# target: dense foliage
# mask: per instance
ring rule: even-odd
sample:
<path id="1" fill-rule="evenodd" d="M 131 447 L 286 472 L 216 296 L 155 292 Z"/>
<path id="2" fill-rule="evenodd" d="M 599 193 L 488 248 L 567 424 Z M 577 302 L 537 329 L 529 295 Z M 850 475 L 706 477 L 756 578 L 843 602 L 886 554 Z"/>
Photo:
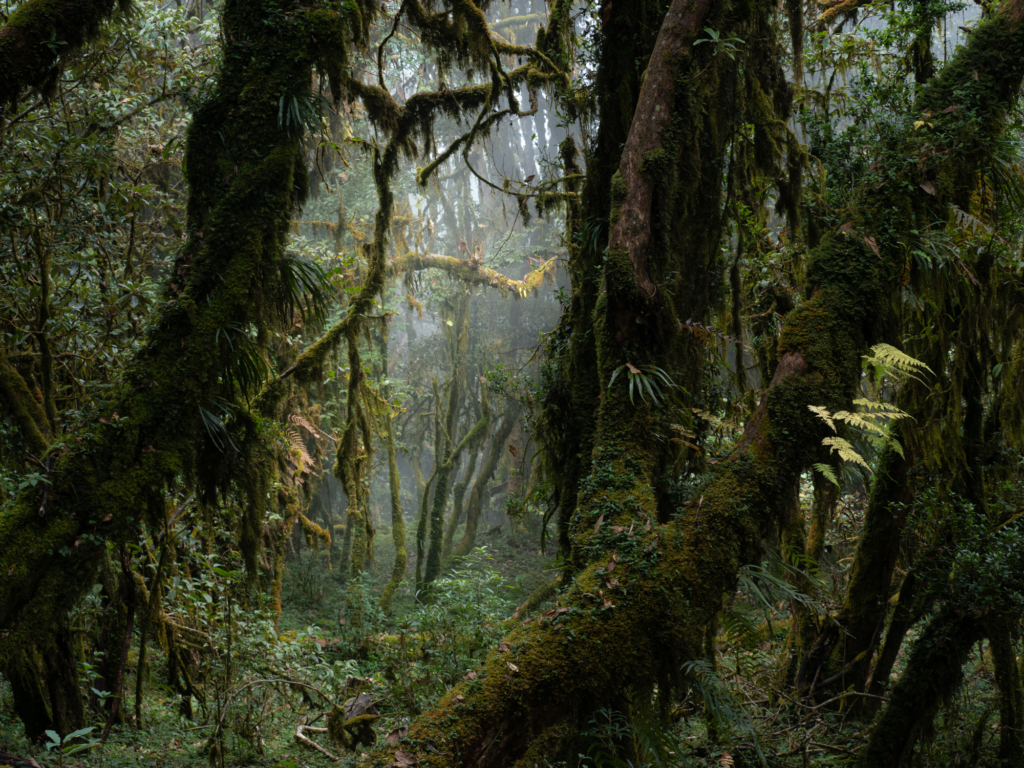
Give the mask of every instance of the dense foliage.
<path id="1" fill-rule="evenodd" d="M 729 0 L 482 1 L 4 0 L 0 15 L 0 765 L 425 766 L 1010 766 L 1024 761 L 1024 528 L 1024 155 L 1024 4 L 925 0 L 752 3 Z"/>

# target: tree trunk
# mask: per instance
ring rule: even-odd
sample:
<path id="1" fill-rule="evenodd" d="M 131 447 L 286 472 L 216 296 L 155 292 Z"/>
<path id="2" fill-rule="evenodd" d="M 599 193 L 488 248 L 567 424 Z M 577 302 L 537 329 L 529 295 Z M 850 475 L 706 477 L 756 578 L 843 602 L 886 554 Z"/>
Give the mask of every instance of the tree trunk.
<path id="1" fill-rule="evenodd" d="M 565 610 L 518 626 L 487 659 L 477 679 L 458 686 L 410 726 L 410 739 L 435 743 L 431 765 L 507 766 L 554 754 L 593 702 L 608 702 L 628 687 L 646 691 L 660 680 L 677 681 L 682 662 L 703 657 L 705 628 L 720 608 L 722 593 L 733 590 L 739 565 L 760 560 L 763 542 L 781 522 L 780 502 L 804 469 L 820 459 L 824 427 L 807 406 L 848 409 L 860 375 L 862 353 L 885 331 L 892 292 L 900 283 L 905 256 L 899 233 L 943 212 L 949 199 L 960 199 L 974 187 L 976 170 L 1024 76 L 1024 36 L 1002 15 L 979 25 L 942 75 L 921 91 L 916 109 L 930 111 L 935 128 L 926 138 L 907 127 L 906 140 L 924 157 L 907 160 L 904 147 L 892 161 L 908 178 L 936 178 L 936 196 L 901 182 L 864 191 L 857 224 L 825 237 L 807 265 L 810 297 L 787 315 L 779 342 L 779 362 L 767 390 L 733 453 L 718 464 L 711 484 L 660 525 L 654 489 L 667 458 L 654 437 L 665 427 L 657 407 L 648 399 L 629 400 L 627 378 L 652 365 L 672 371 L 693 361 L 682 335 L 684 317 L 702 317 L 700 296 L 673 278 L 678 270 L 699 286 L 710 257 L 719 247 L 724 136 L 739 111 L 728 95 L 772 92 L 781 117 L 785 112 L 770 24 L 761 6 L 679 0 L 669 9 L 650 66 L 612 195 L 612 230 L 594 322 L 601 397 L 590 475 L 582 481 L 569 533 L 578 571 L 561 599 Z M 728 57 L 690 51 L 689 46 L 705 26 L 747 41 L 747 70 L 769 83 L 737 82 Z M 918 662 L 926 678 L 910 685 L 905 711 L 911 719 L 938 700 L 926 669 L 949 656 L 935 652 Z M 390 765 L 398 745 L 381 746 L 368 762 Z M 685 254 L 686 263 L 671 262 L 661 236 L 678 239 L 671 252 Z M 951 634 L 948 648 L 956 656 L 971 630 Z M 902 750 L 907 739 L 886 737 L 885 742 Z M 955 91 L 960 110 L 947 112 Z M 686 236 L 702 238 L 683 249 Z M 973 116 L 968 127 L 957 114 Z M 622 373 L 609 389 L 612 372 Z"/>
<path id="2" fill-rule="evenodd" d="M 899 768 L 907 763 L 917 738 L 932 721 L 943 703 L 948 702 L 963 679 L 962 667 L 969 655 L 972 646 L 985 635 L 981 625 L 975 618 L 958 616 L 955 610 L 946 609 L 933 618 L 915 644 L 905 671 L 891 693 L 885 708 L 873 727 L 868 745 L 858 754 L 857 765 L 863 768 Z"/>
<path id="3" fill-rule="evenodd" d="M 384 422 L 384 441 L 387 454 L 391 517 L 392 537 L 395 549 L 395 559 L 390 578 L 383 590 L 378 604 L 383 612 L 389 613 L 393 596 L 404 576 L 407 566 L 405 527 L 400 498 L 400 477 L 397 461 L 391 409 L 388 405 L 380 416 Z M 387 336 L 382 334 L 379 345 L 383 362 L 383 377 L 388 378 Z M 386 387 L 382 394 L 386 399 L 389 394 L 390 387 Z"/>
<path id="4" fill-rule="evenodd" d="M 487 458 L 471 490 L 467 506 L 467 519 L 463 538 L 452 553 L 453 558 L 466 557 L 472 550 L 475 543 L 479 522 L 483 507 L 485 489 L 496 471 L 499 461 L 503 457 L 508 439 L 518 418 L 518 407 L 514 404 L 510 404 L 500 427 L 492 440 Z"/>
<path id="5" fill-rule="evenodd" d="M 157 530 L 164 517 L 163 490 L 171 479 L 185 475 L 210 494 L 229 480 L 232 466 L 270 466 L 256 459 L 258 440 L 252 423 L 241 409 L 220 410 L 219 402 L 233 402 L 248 383 L 238 362 L 243 348 L 229 339 L 235 328 L 266 328 L 284 290 L 284 243 L 294 208 L 303 202 L 308 178 L 299 126 L 286 130 L 278 122 L 280 100 L 309 101 L 314 64 L 335 63 L 351 36 L 335 13 L 322 9 L 308 9 L 295 2 L 228 2 L 223 7 L 224 53 L 214 93 L 195 114 L 186 145 L 186 172 L 189 189 L 187 239 L 146 341 L 130 363 L 122 380 L 109 390 L 101 417 L 78 430 L 82 442 L 71 442 L 53 462 L 46 489 L 27 489 L 0 517 L 0 665 L 8 674 L 19 665 L 23 647 L 53 659 L 60 641 L 52 628 L 94 583 L 108 541 L 118 544 L 135 537 L 140 518 L 147 517 Z M 65 3 L 37 0 L 22 5 L 17 14 L 68 6 L 65 15 L 47 16 L 42 35 L 73 41 L 96 29 L 97 8 L 112 9 L 113 3 Z M 258 473 L 243 480 L 252 506 L 244 512 L 241 548 L 251 574 L 257 571 L 256 557 L 270 477 Z M 9 80 L 9 73 L 38 65 L 35 54 L 3 68 L 3 101 L 33 77 Z M 8 24 L 0 42 L 5 56 L 42 29 L 31 24 L 11 33 Z M 235 450 L 227 452 L 225 418 L 236 421 Z M 75 663 L 57 666 L 62 680 L 75 678 Z M 79 705 L 65 707 L 72 725 L 81 726 Z M 282 11 L 290 12 L 293 24 L 276 23 Z M 47 45 L 31 44 L 32 49 L 49 56 Z M 40 690 L 39 686 L 24 686 L 23 693 Z M 377 6 L 367 5 L 364 12 L 372 16 Z"/>

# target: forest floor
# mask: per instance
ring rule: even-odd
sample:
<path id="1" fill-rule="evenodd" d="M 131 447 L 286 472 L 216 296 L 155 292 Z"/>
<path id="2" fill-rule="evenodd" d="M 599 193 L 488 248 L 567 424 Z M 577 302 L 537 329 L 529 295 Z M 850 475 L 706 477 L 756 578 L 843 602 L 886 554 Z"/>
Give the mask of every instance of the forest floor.
<path id="1" fill-rule="evenodd" d="M 416 565 L 412 549 L 406 581 L 395 594 L 390 617 L 372 609 L 392 567 L 394 552 L 388 529 L 377 532 L 375 557 L 364 582 L 368 619 L 374 637 L 381 638 L 383 649 L 352 647 L 353 633 L 339 620 L 344 613 L 345 589 L 328 563 L 327 553 L 302 552 L 288 559 L 284 578 L 278 641 L 320 650 L 312 674 L 301 676 L 314 682 L 320 669 L 366 682 L 363 690 L 382 703 L 383 719 L 397 727 L 408 720 L 408 714 L 387 712 L 395 685 L 387 683 L 390 649 L 385 646 L 403 626 L 449 617 L 458 623 L 459 611 L 450 611 L 443 598 L 432 606 L 417 606 L 411 583 Z M 210 765 L 208 738 L 216 713 L 196 700 L 194 721 L 180 715 L 180 697 L 166 684 L 166 663 L 159 646 L 151 642 L 146 666 L 149 671 L 143 699 L 144 729 L 129 724 L 114 727 L 105 745 L 94 744 L 104 722 L 98 721 L 94 730 L 59 750 L 28 741 L 13 710 L 9 687 L 0 680 L 0 768 L 57 767 L 127 768 L 131 766 L 178 768 Z M 494 618 L 487 635 L 501 635 L 500 619 L 508 616 L 534 589 L 555 577 L 553 556 L 541 552 L 524 530 L 511 538 L 507 526 L 480 532 L 480 547 L 468 574 L 455 574 L 455 592 L 476 592 L 484 609 L 464 624 L 475 626 Z M 244 728 L 246 717 L 230 713 L 235 732 L 227 731 L 224 767 L 310 768 L 339 765 L 295 740 L 296 725 L 304 723 L 323 727 L 326 708 L 318 701 L 286 695 L 266 699 L 257 716 L 259 730 Z M 427 658 L 409 663 L 417 669 L 406 681 L 421 707 L 456 681 Z M 135 669 L 131 667 L 126 684 L 128 707 L 134 707 Z M 448 661 L 466 663 L 466 647 L 459 647 Z M 480 635 L 476 654 L 484 653 L 488 638 Z M 329 750 L 336 749 L 325 737 L 310 733 Z M 232 691 L 247 682 L 237 678 Z M 237 666 L 244 667 L 245 659 L 237 658 Z M 129 662 L 138 662 L 134 649 Z"/>
<path id="2" fill-rule="evenodd" d="M 51 751 L 26 739 L 12 710 L 9 687 L 0 687 L 0 767 L 101 768 L 213 766 L 217 768 L 318 768 L 340 764 L 295 740 L 297 726 L 323 727 L 329 706 L 308 689 L 282 682 L 260 687 L 271 658 L 279 675 L 350 696 L 366 693 L 379 707 L 378 734 L 400 734 L 402 726 L 474 667 L 487 648 L 505 633 L 504 621 L 532 590 L 554 578 L 555 559 L 524 542 L 537 540 L 523 533 L 513 542 L 506 527 L 481 533 L 482 547 L 468 569 L 451 575 L 430 605 L 417 604 L 408 581 L 396 593 L 391 616 L 386 617 L 373 607 L 394 559 L 388 531 L 378 532 L 375 561 L 366 580 L 363 639 L 341 622 L 346 593 L 323 553 L 303 553 L 288 559 L 278 632 L 272 642 L 248 644 L 237 637 L 225 683 L 216 685 L 218 667 L 211 667 L 205 702 L 196 701 L 193 720 L 181 716 L 181 698 L 166 684 L 166 662 L 157 644 L 150 645 L 141 730 L 132 723 L 114 727 L 105 746 L 96 739 L 103 726 Z M 675 712 L 676 725 L 666 730 L 654 722 L 631 726 L 642 740 L 661 745 L 666 766 L 782 766 L 798 768 L 847 764 L 864 739 L 865 724 L 848 717 L 849 712 L 792 704 L 774 694 L 785 633 L 783 622 L 759 642 L 734 642 L 725 631 L 721 636 L 718 674 L 706 676 Z M 920 744 L 914 766 L 994 766 L 998 713 L 989 654 L 978 648 L 958 697 L 944 710 L 934 736 Z M 592 724 L 591 752 L 571 767 L 600 765 L 617 768 L 627 763 L 601 755 L 601 745 L 627 725 L 600 711 Z M 775 715 L 766 720 L 750 721 L 743 702 L 775 702 Z M 212 723 L 225 722 L 224 761 L 210 757 Z M 718 744 L 707 739 L 705 703 L 713 701 L 722 736 Z M 342 753 L 320 732 L 306 734 L 347 763 L 367 748 Z M 134 708 L 136 656 L 127 682 L 128 706 Z M 736 606 L 732 610 L 760 623 L 760 608 Z"/>

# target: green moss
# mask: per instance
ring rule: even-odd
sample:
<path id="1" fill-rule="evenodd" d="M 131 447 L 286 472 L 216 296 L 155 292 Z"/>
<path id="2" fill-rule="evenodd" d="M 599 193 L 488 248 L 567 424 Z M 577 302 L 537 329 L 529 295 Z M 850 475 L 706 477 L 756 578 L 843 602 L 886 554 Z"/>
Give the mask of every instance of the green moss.
<path id="1" fill-rule="evenodd" d="M 237 408 L 230 419 L 238 452 L 224 451 L 225 435 L 213 439 L 203 409 L 214 414 L 217 402 L 234 402 L 241 385 L 236 362 L 239 350 L 226 344 L 224 329 L 242 327 L 266 328 L 286 294 L 280 272 L 291 214 L 304 198 L 307 175 L 301 152 L 301 131 L 277 122 L 281 99 L 310 99 L 310 83 L 317 52 L 310 49 L 311 35 L 298 4 L 228 2 L 222 9 L 226 46 L 213 97 L 197 111 L 187 137 L 185 172 L 189 185 L 187 243 L 175 266 L 173 278 L 143 345 L 102 408 L 103 419 L 80 431 L 81 441 L 64 452 L 53 472 L 42 515 L 36 493 L 27 494 L 0 519 L 3 543 L 0 559 L 11 574 L 0 608 L 0 624 L 18 627 L 0 642 L 0 666 L 13 664 L 12 648 L 35 644 L 45 649 L 49 627 L 91 586 L 107 541 L 118 542 L 132 536 L 141 517 L 159 516 L 162 489 L 182 476 L 202 490 L 202 499 L 235 482 L 255 491 L 240 532 L 249 570 L 254 568 L 267 479 L 253 472 L 261 444 L 259 427 Z"/>
<path id="2" fill-rule="evenodd" d="M 98 36 L 104 22 L 118 10 L 126 13 L 131 7 L 131 0 L 30 0 L 19 5 L 7 20 L 0 38 L 0 109 L 14 104 L 26 87 L 41 89 L 46 96 L 52 96 L 56 85 L 61 59 Z M 64 41 L 62 46 L 49 46 L 51 40 Z"/>

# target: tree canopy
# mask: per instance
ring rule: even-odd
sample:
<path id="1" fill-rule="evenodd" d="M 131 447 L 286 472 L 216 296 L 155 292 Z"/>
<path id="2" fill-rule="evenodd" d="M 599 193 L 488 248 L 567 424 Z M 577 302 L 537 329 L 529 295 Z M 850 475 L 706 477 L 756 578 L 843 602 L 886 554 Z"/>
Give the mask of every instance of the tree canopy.
<path id="1" fill-rule="evenodd" d="M 1023 757 L 1024 440 L 1024 3 L 923 0 L 755 3 L 732 0 L 508 0 L 86 2 L 7 0 L 0 11 L 0 742 L 24 756 L 82 765 L 122 764 L 134 738 L 170 764 L 515 767 L 748 765 L 1019 765 Z"/>

